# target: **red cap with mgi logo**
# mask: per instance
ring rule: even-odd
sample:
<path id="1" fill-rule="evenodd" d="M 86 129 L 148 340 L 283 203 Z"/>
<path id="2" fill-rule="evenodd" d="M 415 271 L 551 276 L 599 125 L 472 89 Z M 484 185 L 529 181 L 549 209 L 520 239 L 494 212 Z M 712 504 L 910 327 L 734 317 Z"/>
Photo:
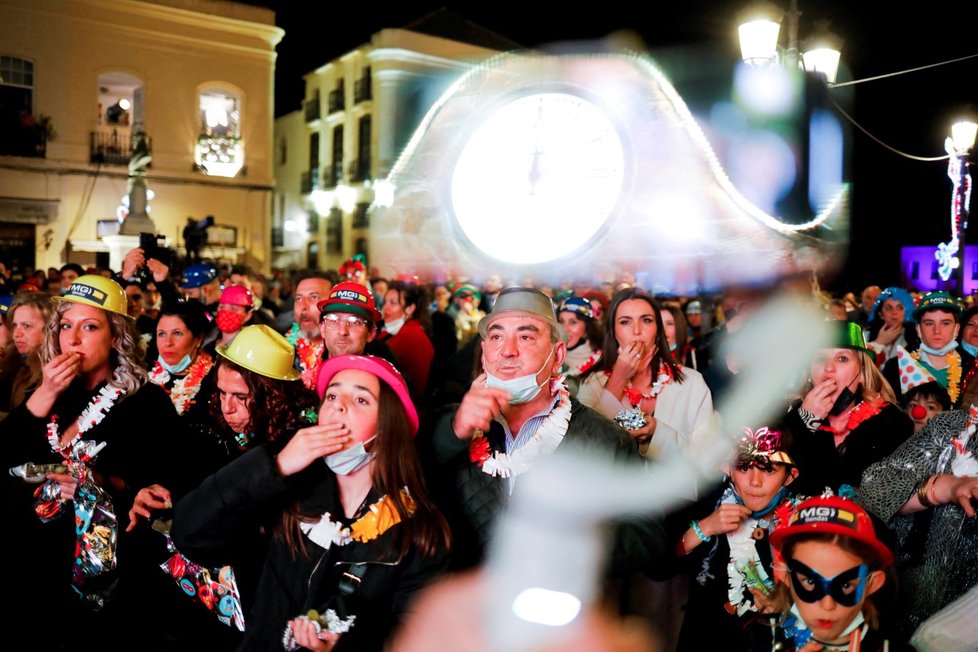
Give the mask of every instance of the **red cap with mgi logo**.
<path id="1" fill-rule="evenodd" d="M 341 282 L 333 287 L 328 297 L 317 304 L 321 314 L 336 312 L 356 314 L 368 318 L 373 324 L 381 319 L 381 313 L 376 309 L 372 293 L 363 285 L 353 282 Z"/>
<path id="2" fill-rule="evenodd" d="M 883 566 L 890 566 L 895 559 L 889 547 L 880 540 L 870 516 L 863 507 L 851 500 L 840 496 L 823 496 L 806 500 L 797 506 L 791 516 L 787 526 L 778 528 L 771 534 L 770 542 L 772 546 L 779 550 L 786 539 L 805 534 L 835 534 L 858 540 L 872 547 L 877 553 Z"/>

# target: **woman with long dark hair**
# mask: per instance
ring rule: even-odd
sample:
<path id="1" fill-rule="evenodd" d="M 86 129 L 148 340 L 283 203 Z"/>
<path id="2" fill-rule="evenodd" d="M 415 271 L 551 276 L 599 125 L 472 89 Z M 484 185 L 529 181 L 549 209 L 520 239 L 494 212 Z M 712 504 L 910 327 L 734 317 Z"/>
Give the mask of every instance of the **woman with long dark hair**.
<path id="1" fill-rule="evenodd" d="M 429 499 L 413 442 L 419 419 L 402 376 L 387 361 L 371 356 L 343 355 L 324 361 L 316 386 L 322 399 L 318 425 L 300 430 L 283 448 L 260 446 L 214 474 L 176 505 L 173 534 L 178 547 L 193 558 L 217 561 L 232 559 L 242 544 L 241 535 L 266 518 L 275 522 L 242 649 L 269 650 L 285 644 L 286 649 L 343 650 L 380 650 L 414 594 L 442 566 L 451 540 L 446 523 Z"/>
<path id="2" fill-rule="evenodd" d="M 398 365 L 410 383 L 411 393 L 416 403 L 426 394 L 429 373 L 435 352 L 431 339 L 432 324 L 427 289 L 424 285 L 397 280 L 391 283 L 385 295 L 383 308 L 384 322 L 384 329 L 378 337 L 379 341 L 385 342 L 395 354 Z"/>
<path id="3" fill-rule="evenodd" d="M 627 288 L 618 292 L 613 298 L 606 317 L 605 336 L 602 357 L 584 378 L 577 399 L 612 419 L 629 410 L 639 410 L 645 425 L 624 420 L 631 433 L 639 442 L 642 455 L 652 457 L 677 452 L 684 448 L 692 432 L 708 420 L 713 409 L 711 394 L 700 374 L 677 363 L 671 355 L 659 307 L 653 298 L 641 289 Z"/>

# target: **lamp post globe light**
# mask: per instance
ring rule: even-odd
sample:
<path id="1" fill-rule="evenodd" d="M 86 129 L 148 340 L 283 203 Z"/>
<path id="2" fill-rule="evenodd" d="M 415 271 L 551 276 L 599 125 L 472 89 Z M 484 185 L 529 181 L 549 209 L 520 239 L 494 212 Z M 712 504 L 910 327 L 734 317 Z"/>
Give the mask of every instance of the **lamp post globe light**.
<path id="1" fill-rule="evenodd" d="M 948 280 L 952 272 L 956 270 L 957 290 L 961 296 L 965 296 L 965 268 L 958 255 L 959 250 L 964 257 L 966 234 L 970 204 L 971 180 L 970 171 L 970 150 L 974 146 L 978 127 L 978 123 L 968 120 L 961 120 L 952 125 L 951 134 L 945 141 L 945 150 L 948 155 L 948 175 L 952 184 L 951 219 L 951 238 L 949 242 L 940 244 L 935 256 L 939 262 L 939 273 L 943 281 Z"/>
<path id="2" fill-rule="evenodd" d="M 797 0 L 791 0 L 790 8 L 787 13 L 768 3 L 753 5 L 743 13 L 743 19 L 738 28 L 742 58 L 745 63 L 752 65 L 768 65 L 778 63 L 790 66 L 801 66 L 804 70 L 823 74 L 829 86 L 835 83 L 840 60 L 840 40 L 827 32 L 807 40 L 803 52 L 799 52 L 798 25 L 801 14 L 797 7 Z M 787 19 L 787 45 L 784 49 L 779 46 L 780 27 L 783 18 Z"/>

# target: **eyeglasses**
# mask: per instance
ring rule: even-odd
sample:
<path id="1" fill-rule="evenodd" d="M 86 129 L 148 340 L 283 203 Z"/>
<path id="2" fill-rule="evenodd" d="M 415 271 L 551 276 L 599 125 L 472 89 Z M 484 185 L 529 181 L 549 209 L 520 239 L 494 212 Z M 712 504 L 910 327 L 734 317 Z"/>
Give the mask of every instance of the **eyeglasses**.
<path id="1" fill-rule="evenodd" d="M 789 560 L 787 564 L 790 574 L 791 581 L 799 600 L 808 603 L 816 603 L 828 594 L 839 605 L 849 607 L 856 605 L 861 599 L 865 590 L 869 569 L 866 564 L 861 564 L 836 575 L 831 578 L 826 578 L 804 564 L 796 560 Z"/>
<path id="2" fill-rule="evenodd" d="M 329 329 L 334 330 L 340 328 L 341 324 L 351 329 L 365 329 L 370 325 L 366 320 L 352 315 L 347 314 L 327 313 L 322 317 L 321 322 Z"/>

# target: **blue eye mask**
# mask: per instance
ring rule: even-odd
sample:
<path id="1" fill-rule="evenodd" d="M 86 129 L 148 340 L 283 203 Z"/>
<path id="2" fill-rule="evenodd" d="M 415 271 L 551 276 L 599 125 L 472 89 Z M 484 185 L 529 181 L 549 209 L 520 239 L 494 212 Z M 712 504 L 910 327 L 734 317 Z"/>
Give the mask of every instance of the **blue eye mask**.
<path id="1" fill-rule="evenodd" d="M 865 593 L 866 579 L 869 574 L 869 568 L 865 563 L 845 571 L 831 578 L 825 578 L 817 572 L 797 560 L 791 560 L 787 562 L 792 584 L 799 599 L 807 603 L 813 603 L 817 602 L 827 595 L 831 596 L 836 603 L 842 606 L 850 607 L 859 603 Z"/>

